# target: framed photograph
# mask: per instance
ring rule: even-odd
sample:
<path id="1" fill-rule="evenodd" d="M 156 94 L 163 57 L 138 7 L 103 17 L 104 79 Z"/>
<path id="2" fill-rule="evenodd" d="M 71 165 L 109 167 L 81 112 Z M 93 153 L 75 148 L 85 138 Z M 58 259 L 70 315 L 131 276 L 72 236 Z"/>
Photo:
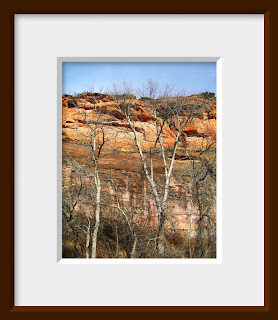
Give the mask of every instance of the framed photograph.
<path id="1" fill-rule="evenodd" d="M 58 58 L 59 103 L 57 112 L 63 117 L 58 125 L 63 133 L 58 148 L 62 150 L 62 156 L 59 163 L 62 194 L 59 207 L 62 212 L 58 219 L 59 263 L 80 263 L 80 258 L 88 258 L 81 263 L 95 263 L 95 258 L 101 258 L 98 263 L 110 263 L 116 259 L 121 260 L 113 263 L 126 263 L 125 258 L 131 258 L 130 263 L 221 263 L 221 223 L 217 228 L 217 220 L 221 221 L 221 169 L 217 179 L 217 165 L 221 167 L 221 149 L 217 152 L 217 122 L 216 92 L 221 92 L 220 87 L 216 91 L 216 75 L 221 80 L 221 59 L 157 58 L 107 58 Z"/>
<path id="2" fill-rule="evenodd" d="M 269 120 L 269 12 L 246 14 L 102 14 L 86 13 L 66 14 L 34 13 L 11 11 L 11 23 L 14 82 L 12 89 L 14 116 L 14 211 L 12 222 L 14 243 L 11 310 L 16 311 L 164 311 L 269 311 L 269 245 L 268 168 L 268 133 L 264 130 Z"/>

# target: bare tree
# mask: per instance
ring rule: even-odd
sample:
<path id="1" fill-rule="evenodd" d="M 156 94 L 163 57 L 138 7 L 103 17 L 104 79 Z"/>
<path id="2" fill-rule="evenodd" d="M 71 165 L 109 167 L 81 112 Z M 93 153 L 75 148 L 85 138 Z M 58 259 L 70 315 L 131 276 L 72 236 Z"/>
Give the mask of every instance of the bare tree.
<path id="1" fill-rule="evenodd" d="M 90 174 L 93 178 L 95 186 L 95 223 L 93 228 L 92 241 L 92 252 L 91 257 L 96 258 L 97 241 L 100 219 L 101 190 L 101 183 L 99 173 L 99 160 L 101 156 L 103 148 L 107 140 L 105 135 L 104 122 L 96 104 L 93 104 L 92 110 L 93 112 L 93 117 L 88 116 L 88 112 L 78 104 L 78 100 L 70 102 L 74 105 L 87 129 L 86 133 L 80 131 L 79 133 L 86 138 L 85 143 L 90 150 L 92 170 L 91 170 Z M 89 223 L 88 230 L 88 234 L 91 227 Z M 88 242 L 88 236 L 87 238 L 87 244 Z"/>
<path id="2" fill-rule="evenodd" d="M 157 209 L 158 220 L 157 245 L 157 251 L 160 256 L 164 256 L 165 246 L 165 239 L 164 235 L 165 231 L 166 207 L 169 191 L 169 185 L 175 161 L 177 149 L 185 129 L 201 111 L 198 105 L 186 105 L 183 97 L 170 97 L 166 89 L 167 94 L 159 99 L 155 100 L 151 100 L 147 102 L 146 107 L 155 121 L 156 129 L 155 133 L 156 139 L 153 147 L 146 156 L 143 151 L 138 133 L 136 129 L 136 123 L 133 118 L 134 112 L 134 106 L 129 99 L 122 96 L 118 99 L 118 109 L 124 114 L 129 126 L 132 131 L 134 140 L 142 163 L 145 176 L 151 187 Z M 154 155 L 160 152 L 162 159 L 165 173 L 164 176 L 165 180 L 163 185 L 159 187 L 154 176 Z M 163 139 L 165 126 L 169 127 L 174 126 L 176 131 L 175 136 L 175 140 L 172 148 L 165 149 Z M 145 87 L 151 97 L 155 97 L 158 91 L 158 85 L 153 80 L 149 79 Z M 162 192 L 159 190 L 162 186 Z"/>
<path id="3" fill-rule="evenodd" d="M 150 78 L 146 81 L 148 82 L 144 84 L 142 88 L 137 89 L 137 94 L 142 97 L 147 97 L 151 99 L 153 99 L 157 98 L 160 92 L 159 83 Z"/>
<path id="4" fill-rule="evenodd" d="M 198 230 L 198 238 L 200 250 L 198 257 L 207 257 L 209 249 L 215 252 L 216 240 L 215 235 L 216 231 L 215 210 L 216 198 L 215 200 L 216 190 L 216 164 L 215 141 L 215 137 L 211 136 L 207 136 L 204 140 L 203 148 L 199 151 L 186 149 L 185 152 L 191 166 L 182 171 L 181 176 L 183 177 L 190 176 L 190 181 L 188 182 L 189 198 L 190 207 L 189 218 L 188 245 L 189 257 L 193 258 L 191 239 L 192 241 L 192 232 L 193 218 L 197 216 Z M 212 242 L 206 246 L 205 242 Z M 213 252 L 210 256 L 214 256 Z M 212 234 L 212 239 L 210 240 Z"/>
<path id="5" fill-rule="evenodd" d="M 123 208 L 120 203 L 119 196 L 118 188 L 113 179 L 111 178 L 110 182 L 113 188 L 114 192 L 114 194 L 115 204 L 111 205 L 115 208 L 121 213 L 125 220 L 128 226 L 128 228 L 133 240 L 132 249 L 130 255 L 131 258 L 135 258 L 136 256 L 137 237 L 134 220 L 134 208 Z"/>

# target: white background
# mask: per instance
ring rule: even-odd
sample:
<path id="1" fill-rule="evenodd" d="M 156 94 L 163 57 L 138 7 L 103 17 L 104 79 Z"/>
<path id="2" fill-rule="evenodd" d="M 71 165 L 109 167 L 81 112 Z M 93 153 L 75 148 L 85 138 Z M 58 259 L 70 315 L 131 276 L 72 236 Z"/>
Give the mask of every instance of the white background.
<path id="1" fill-rule="evenodd" d="M 263 305 L 263 112 L 263 15 L 63 15 L 16 15 L 15 22 L 15 262 L 15 305 L 165 305 L 204 306 L 215 305 L 224 306 Z M 222 212 L 222 264 L 63 264 L 57 263 L 57 67 L 57 57 L 221 57 L 222 71 L 222 92 L 217 92 L 218 97 L 222 97 L 222 197 L 223 201 Z"/>

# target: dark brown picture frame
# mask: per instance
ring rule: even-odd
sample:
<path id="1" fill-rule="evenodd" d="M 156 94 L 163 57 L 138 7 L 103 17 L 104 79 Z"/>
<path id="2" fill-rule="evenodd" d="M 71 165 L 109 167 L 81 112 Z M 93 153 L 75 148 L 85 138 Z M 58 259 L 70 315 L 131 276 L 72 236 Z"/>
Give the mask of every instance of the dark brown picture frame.
<path id="1" fill-rule="evenodd" d="M 268 317 L 276 314 L 277 308 L 274 304 L 274 285 L 270 286 L 270 279 L 272 284 L 277 283 L 273 270 L 274 265 L 270 258 L 270 228 L 274 231 L 275 222 L 274 211 L 271 217 L 272 221 L 270 227 L 270 134 L 271 130 L 270 123 L 270 109 L 270 101 L 274 101 L 274 90 L 270 91 L 274 86 L 274 72 L 270 73 L 270 60 L 272 70 L 276 69 L 277 63 L 273 62 L 274 50 L 272 52 L 272 43 L 274 38 L 272 20 L 274 9 L 269 1 L 259 1 L 258 5 L 253 3 L 249 6 L 238 1 L 236 9 L 220 8 L 217 3 L 200 2 L 200 9 L 196 9 L 193 4 L 173 7 L 170 3 L 167 7 L 161 5 L 160 7 L 143 5 L 139 8 L 132 8 L 124 4 L 120 5 L 114 3 L 110 6 L 106 3 L 107 9 L 97 3 L 93 4 L 94 9 L 69 7 L 65 4 L 58 5 L 48 8 L 41 8 L 28 4 L 20 6 L 14 1 L 5 8 L 5 15 L 1 22 L 8 22 L 9 32 L 6 36 L 8 52 L 4 59 L 9 59 L 9 65 L 6 64 L 6 84 L 9 95 L 9 101 L 6 118 L 6 124 L 5 132 L 9 134 L 9 139 L 3 143 L 9 155 L 5 157 L 2 168 L 10 168 L 4 172 L 7 183 L 4 188 L 5 209 L 2 210 L 3 226 L 2 243 L 10 242 L 3 247 L 5 264 L 2 273 L 2 282 L 1 313 L 6 317 L 13 317 L 20 312 L 29 313 L 28 318 L 32 316 L 29 312 L 53 312 L 58 315 L 67 312 L 86 312 L 110 312 L 115 312 L 127 315 L 127 312 L 149 312 L 153 313 L 166 312 L 201 312 L 204 317 L 206 312 L 220 316 L 222 312 L 236 311 L 242 313 L 256 312 L 263 313 Z M 264 289 L 265 297 L 264 307 L 249 306 L 233 307 L 228 306 L 198 307 L 163 306 L 139 307 L 112 306 L 102 307 L 76 307 L 72 306 L 44 307 L 26 306 L 22 307 L 14 306 L 14 160 L 15 156 L 14 149 L 14 36 L 14 14 L 62 14 L 113 13 L 167 13 L 175 14 L 214 13 L 230 14 L 237 13 L 264 14 L 264 53 L 265 57 L 264 68 L 264 87 L 265 91 L 264 102 L 265 129 L 264 134 L 264 158 L 265 164 L 264 175 L 264 194 L 265 198 L 264 211 L 265 232 L 264 243 L 265 254 L 264 258 L 265 276 L 265 285 Z"/>

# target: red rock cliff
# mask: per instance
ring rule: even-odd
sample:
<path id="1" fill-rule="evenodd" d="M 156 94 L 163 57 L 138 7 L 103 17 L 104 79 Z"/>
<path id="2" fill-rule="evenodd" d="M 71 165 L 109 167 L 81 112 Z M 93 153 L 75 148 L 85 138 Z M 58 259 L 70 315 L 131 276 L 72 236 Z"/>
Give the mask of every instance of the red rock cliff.
<path id="1" fill-rule="evenodd" d="M 117 103 L 111 97 L 102 95 L 93 96 L 84 94 L 73 102 L 71 96 L 62 96 L 62 110 L 63 114 L 62 121 L 63 157 L 65 158 L 69 155 L 80 163 L 90 164 L 90 153 L 88 148 L 82 144 L 89 132 L 87 121 L 96 121 L 100 114 L 107 141 L 104 147 L 105 156 L 100 159 L 100 168 L 101 174 L 104 179 L 111 174 L 120 187 L 122 201 L 135 207 L 141 217 L 148 217 L 151 221 L 156 221 L 156 214 L 152 214 L 155 210 L 154 201 L 147 193 L 147 183 L 142 175 L 142 168 L 139 155 L 133 137 L 132 132 L 124 115 L 119 111 Z M 183 132 L 183 137 L 179 146 L 186 144 L 189 151 L 194 155 L 194 150 L 200 150 L 206 146 L 209 141 L 215 148 L 216 126 L 216 102 L 214 98 L 206 99 L 201 96 L 196 95 L 186 98 L 186 103 L 199 105 L 203 112 L 196 119 L 187 125 Z M 132 116 L 137 134 L 141 142 L 142 150 L 146 152 L 153 147 L 156 140 L 156 125 L 153 117 L 146 107 L 146 101 L 131 98 L 130 102 L 134 107 L 134 112 Z M 179 182 L 173 174 L 170 185 L 170 196 L 168 207 L 180 228 L 188 228 L 188 220 L 185 216 L 188 196 L 187 186 Z M 163 143 L 165 148 L 171 148 L 174 144 L 176 136 L 175 122 L 170 125 L 166 125 L 163 134 Z M 177 152 L 175 167 L 177 171 L 187 165 L 189 161 L 182 149 Z M 68 182 L 71 166 L 69 161 L 63 161 L 63 182 L 65 186 Z M 159 179 L 163 179 L 164 168 L 161 159 L 156 159 L 155 171 Z M 106 194 L 113 193 L 107 186 L 102 188 Z M 86 114 L 86 119 L 84 122 L 84 114 Z"/>

